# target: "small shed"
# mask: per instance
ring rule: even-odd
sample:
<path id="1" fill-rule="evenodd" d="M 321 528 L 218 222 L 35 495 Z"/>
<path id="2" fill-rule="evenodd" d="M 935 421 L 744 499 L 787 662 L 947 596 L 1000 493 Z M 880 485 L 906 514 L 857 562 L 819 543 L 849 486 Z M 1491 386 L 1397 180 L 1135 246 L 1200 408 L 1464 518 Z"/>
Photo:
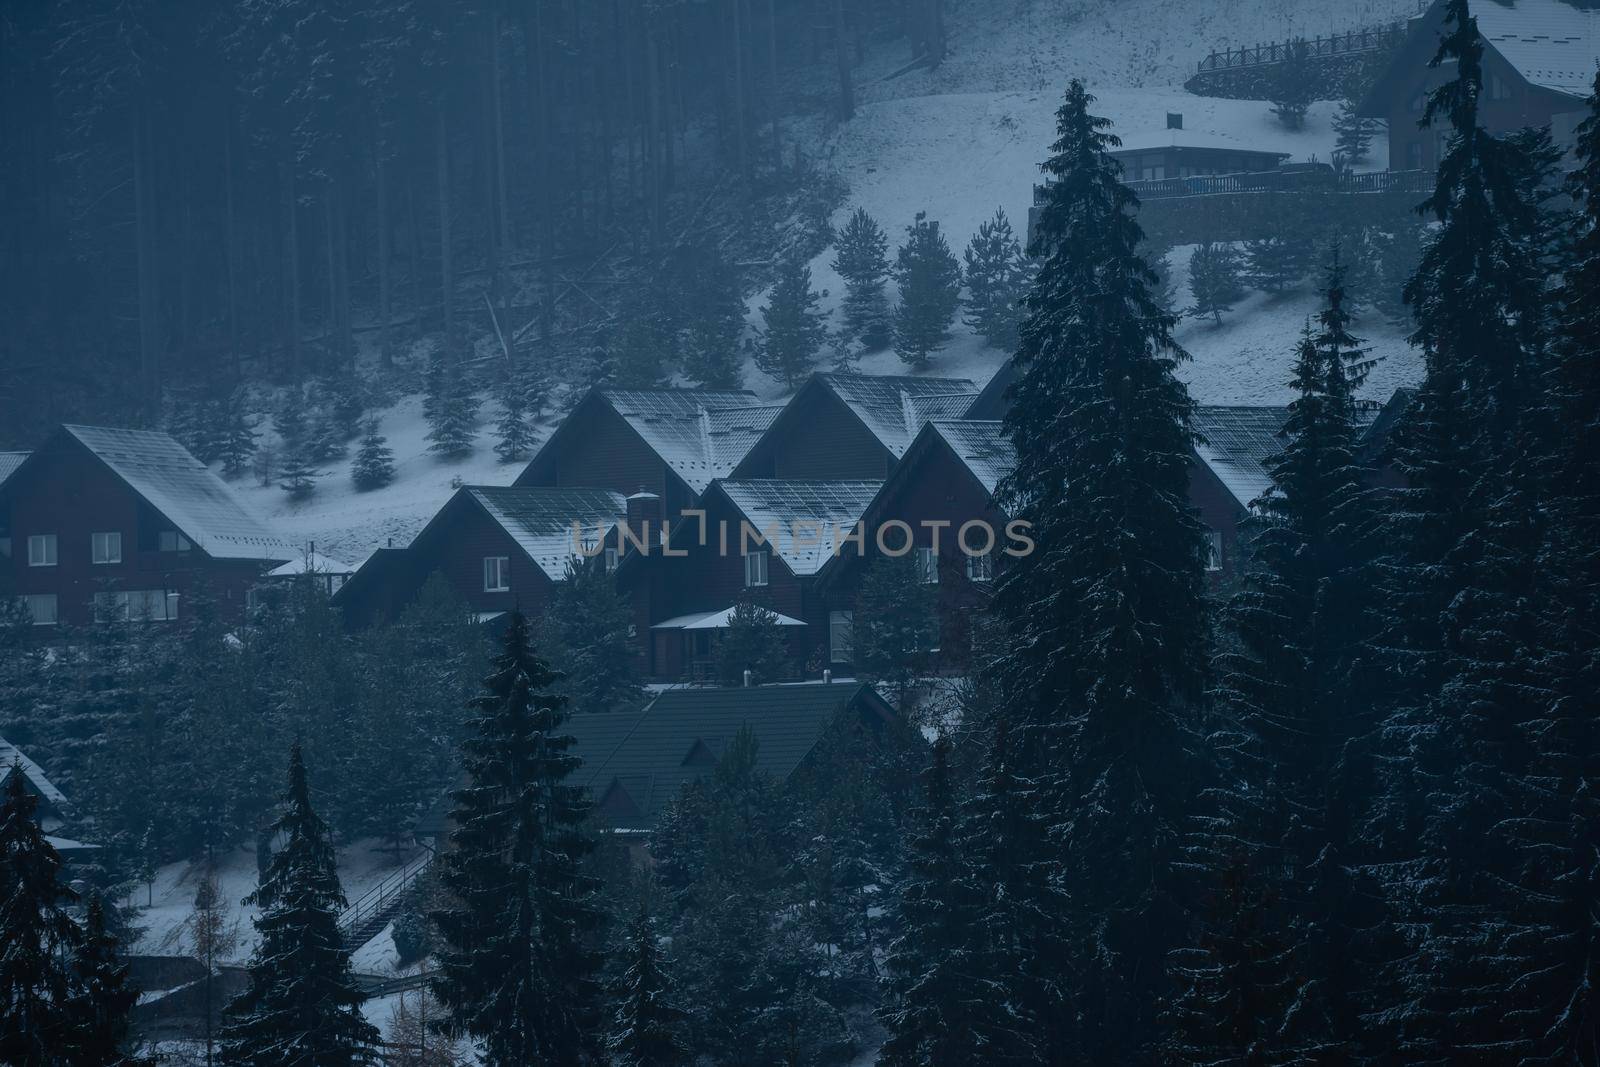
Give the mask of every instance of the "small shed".
<path id="1" fill-rule="evenodd" d="M 1248 148 L 1219 141 L 1191 140 L 1183 143 L 1153 144 L 1136 147 L 1125 147 L 1109 154 L 1123 164 L 1125 178 L 1130 181 L 1245 173 L 1262 173 L 1276 170 L 1290 157 L 1290 153 Z"/>

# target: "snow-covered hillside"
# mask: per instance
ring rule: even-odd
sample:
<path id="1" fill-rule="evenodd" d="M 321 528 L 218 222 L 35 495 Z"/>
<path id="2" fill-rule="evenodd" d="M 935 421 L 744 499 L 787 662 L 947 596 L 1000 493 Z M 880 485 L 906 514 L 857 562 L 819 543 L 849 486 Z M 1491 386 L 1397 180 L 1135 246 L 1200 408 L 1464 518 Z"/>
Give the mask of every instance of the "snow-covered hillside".
<path id="1" fill-rule="evenodd" d="M 951 0 L 949 17 L 951 54 L 939 69 L 888 77 L 905 59 L 900 49 L 875 48 L 857 74 L 858 108 L 853 120 L 817 132 L 811 155 L 842 177 L 850 190 L 834 224 L 858 204 L 874 215 L 895 241 L 919 210 L 938 220 L 958 255 L 979 224 L 1001 206 L 1022 231 L 1039 165 L 1053 137 L 1055 109 L 1068 78 L 1084 77 L 1126 145 L 1165 142 L 1167 112 L 1184 114 L 1184 136 L 1287 152 L 1296 160 L 1329 158 L 1333 145 L 1331 101 L 1315 104 L 1302 131 L 1286 131 L 1275 121 L 1266 102 L 1200 98 L 1181 89 L 1198 60 L 1212 48 L 1371 26 L 1413 13 L 1416 0 L 1356 0 L 1338 5 L 1309 0 Z M 506 484 L 521 468 L 500 463 L 491 450 L 492 404 L 485 404 L 478 449 L 462 463 L 443 463 L 427 453 L 419 398 L 412 396 L 377 414 L 396 459 L 397 481 L 385 489 L 358 495 L 351 486 L 348 461 L 328 465 L 313 499 L 293 504 L 276 484 L 237 483 L 241 496 L 292 540 L 353 564 L 385 544 L 405 545 L 452 492 L 452 483 Z M 1220 404 L 1285 403 L 1291 350 L 1301 325 L 1315 310 L 1315 296 L 1303 292 L 1274 297 L 1252 292 L 1220 324 L 1185 319 L 1177 337 L 1195 358 L 1181 370 L 1198 402 Z M 1403 340 L 1404 328 L 1371 313 L 1357 325 L 1380 359 L 1366 392 L 1379 400 L 1418 377 L 1421 365 Z M 1005 358 L 960 324 L 927 373 L 968 377 L 981 385 Z M 826 251 L 812 261 L 813 280 L 830 311 L 836 309 L 844 289 Z M 904 373 L 892 351 L 866 357 L 858 368 L 866 373 Z M 751 366 L 745 383 L 767 398 L 782 398 L 784 388 Z M 1180 301 L 1186 302 L 1187 247 L 1173 254 Z M 751 326 L 758 324 L 764 293 L 750 299 Z M 1381 141 L 1367 166 L 1385 166 Z"/>

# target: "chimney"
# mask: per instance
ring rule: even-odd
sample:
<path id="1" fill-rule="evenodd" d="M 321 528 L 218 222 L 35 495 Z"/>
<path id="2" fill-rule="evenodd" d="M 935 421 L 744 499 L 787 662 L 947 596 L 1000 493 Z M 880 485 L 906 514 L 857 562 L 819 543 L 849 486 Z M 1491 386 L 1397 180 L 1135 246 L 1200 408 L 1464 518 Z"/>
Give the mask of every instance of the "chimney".
<path id="1" fill-rule="evenodd" d="M 1182 113 L 1176 113 L 1168 112 L 1166 115 L 1166 128 L 1170 130 L 1183 130 L 1183 117 Z"/>
<path id="2" fill-rule="evenodd" d="M 743 687 L 748 688 L 752 686 L 752 673 L 750 669 L 745 669 L 742 676 L 743 680 Z"/>
<path id="3" fill-rule="evenodd" d="M 641 487 L 637 492 L 629 496 L 626 501 L 626 524 L 638 544 L 650 544 L 647 540 L 647 524 L 650 537 L 659 542 L 663 525 L 663 521 L 660 497 Z"/>

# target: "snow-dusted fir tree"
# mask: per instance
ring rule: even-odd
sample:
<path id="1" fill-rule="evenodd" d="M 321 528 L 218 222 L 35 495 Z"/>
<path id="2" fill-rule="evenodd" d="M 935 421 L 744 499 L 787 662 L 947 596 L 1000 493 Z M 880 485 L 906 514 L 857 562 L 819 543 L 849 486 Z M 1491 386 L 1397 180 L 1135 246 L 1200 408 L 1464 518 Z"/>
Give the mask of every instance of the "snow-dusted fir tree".
<path id="1" fill-rule="evenodd" d="M 741 337 L 744 331 L 746 310 L 738 269 L 719 248 L 709 245 L 693 251 L 689 275 L 683 279 L 685 303 L 681 310 L 684 320 L 682 343 L 684 373 L 692 381 L 707 389 L 736 389 L 742 385 Z"/>
<path id="2" fill-rule="evenodd" d="M 1309 238 L 1291 234 L 1268 237 L 1245 242 L 1243 278 L 1251 285 L 1264 292 L 1275 294 L 1297 287 L 1312 270 L 1315 245 Z"/>
<path id="3" fill-rule="evenodd" d="M 955 787 L 949 772 L 949 742 L 942 737 L 934 743 L 930 763 L 923 776 L 925 800 L 915 817 L 915 829 L 907 847 L 906 870 L 894 910 L 900 934 L 888 949 L 886 1002 L 878 1014 L 889 1033 L 877 1060 L 883 1067 L 947 1067 L 1001 1061 L 990 1059 L 985 1021 L 1003 1017 L 1006 1006 L 1003 988 L 980 976 L 981 953 L 973 948 L 977 937 L 977 897 L 958 838 Z"/>
<path id="4" fill-rule="evenodd" d="M 777 279 L 762 312 L 764 331 L 756 357 L 757 367 L 792 390 L 805 380 L 814 368 L 817 352 L 827 333 L 823 319 L 817 308 L 819 297 L 812 289 L 810 267 L 802 260 L 796 257 L 787 259 L 779 265 Z"/>
<path id="5" fill-rule="evenodd" d="M 231 480 L 245 473 L 255 452 L 257 434 L 247 406 L 248 397 L 244 387 L 240 386 L 231 391 L 226 399 L 218 407 L 218 424 L 215 431 L 216 445 L 216 458 L 221 461 L 223 475 Z"/>
<path id="6" fill-rule="evenodd" d="M 316 480 L 322 473 L 313 466 L 305 451 L 305 446 L 300 445 L 285 453 L 281 459 L 279 475 L 281 488 L 285 491 L 291 500 L 303 500 L 313 495 L 316 489 Z"/>
<path id="7" fill-rule="evenodd" d="M 1282 62 L 1277 65 L 1271 90 L 1272 111 L 1286 129 L 1299 130 L 1304 124 L 1305 117 L 1313 100 L 1315 82 L 1310 62 L 1310 50 L 1308 42 L 1302 38 L 1296 38 L 1286 44 L 1286 53 Z"/>
<path id="8" fill-rule="evenodd" d="M 72 1045 L 69 1062 L 75 1067 L 130 1067 L 139 1062 L 130 1055 L 129 1044 L 130 1014 L 138 998 L 138 989 L 130 982 L 129 969 L 120 952 L 118 940 L 108 928 L 105 904 L 98 893 L 91 893 L 86 905 L 81 939 L 72 959 L 72 979 L 75 990 L 70 1002 Z"/>
<path id="9" fill-rule="evenodd" d="M 1336 139 L 1335 158 L 1346 167 L 1364 162 L 1370 153 L 1370 142 L 1377 129 L 1377 121 L 1358 114 L 1358 103 L 1354 98 L 1347 96 L 1342 101 L 1333 122 Z"/>
<path id="10" fill-rule="evenodd" d="M 502 462 L 516 462 L 527 458 L 532 450 L 535 439 L 533 424 L 538 412 L 531 410 L 530 382 L 521 368 L 513 365 L 507 367 L 500 384 L 499 396 L 501 413 L 496 425 L 496 442 L 494 450 Z"/>
<path id="11" fill-rule="evenodd" d="M 1231 244 L 1206 241 L 1199 244 L 1192 253 L 1189 265 L 1190 292 L 1194 303 L 1184 312 L 1191 317 L 1212 316 L 1216 325 L 1220 325 L 1222 313 L 1231 310 L 1232 306 L 1246 294 L 1241 281 L 1241 265 L 1239 255 Z"/>
<path id="12" fill-rule="evenodd" d="M 950 328 L 959 304 L 961 277 L 959 263 L 949 248 L 937 222 L 927 219 L 925 212 L 918 212 L 912 225 L 908 227 L 906 240 L 898 249 L 893 272 L 900 298 L 893 315 L 894 350 L 901 360 L 917 370 L 927 368 L 932 355 L 944 346 L 950 338 Z"/>
<path id="13" fill-rule="evenodd" d="M 429 370 L 429 390 L 424 402 L 424 413 L 430 429 L 425 438 L 430 442 L 429 450 L 443 459 L 459 459 L 472 451 L 476 435 L 478 400 L 471 381 L 457 360 L 442 360 L 442 366 L 437 372 Z"/>
<path id="14" fill-rule="evenodd" d="M 689 1062 L 691 1053 L 682 1035 L 688 1014 L 678 1005 L 677 992 L 662 951 L 647 900 L 643 900 L 626 936 L 627 966 L 612 984 L 612 1026 L 606 1044 L 617 1067 L 668 1067 Z"/>
<path id="15" fill-rule="evenodd" d="M 993 346 L 1009 352 L 1015 345 L 1022 314 L 1021 300 L 1030 279 L 1029 263 L 1003 209 L 997 209 L 993 218 L 982 223 L 964 251 L 967 296 L 964 321 L 983 336 Z"/>
<path id="16" fill-rule="evenodd" d="M 716 660 L 718 675 L 725 686 L 743 685 L 744 672 L 749 670 L 752 684 L 758 685 L 784 681 L 793 673 L 785 628 L 779 624 L 776 613 L 764 606 L 749 599 L 742 599 L 736 603 L 716 650 Z"/>
<path id="17" fill-rule="evenodd" d="M 1053 975 L 1054 1011 L 1069 1012 L 1080 1022 L 1071 1046 L 1044 1049 L 1047 1061 L 1129 1062 L 1148 1056 L 1168 951 L 1185 940 L 1187 891 L 1172 843 L 1187 820 L 1198 784 L 1194 706 L 1203 690 L 1206 540 L 1188 501 L 1192 401 L 1174 371 L 1186 354 L 1171 338 L 1173 320 L 1156 304 L 1154 273 L 1137 250 L 1143 235 L 1133 216 L 1134 195 L 1121 183 L 1108 121 L 1090 114 L 1091 96 L 1075 79 L 1057 113 L 1058 135 L 1044 169 L 1050 178 L 1038 217 L 1036 246 L 1048 253 L 1026 302 L 1006 431 L 1015 445 L 1018 463 L 999 491 L 1009 513 L 1032 524 L 1033 552 L 1012 560 L 997 582 L 994 611 L 1007 628 L 1007 650 L 997 665 L 1028 765 L 1017 770 L 1037 783 L 1041 816 L 1050 820 L 1051 854 L 1068 900 L 1060 932 L 1065 944 L 1083 946 L 1083 954 L 1061 958 Z"/>
<path id="18" fill-rule="evenodd" d="M 571 698 L 573 714 L 638 707 L 642 694 L 633 666 L 633 640 L 628 635 L 634 619 L 627 598 L 618 590 L 615 578 L 598 559 L 568 561 L 564 581 L 557 585 L 541 627 L 552 664 L 563 674 L 563 691 Z"/>
<path id="19" fill-rule="evenodd" d="M 364 426 L 361 442 L 351 473 L 353 484 L 358 491 L 366 492 L 382 487 L 393 481 L 395 474 L 392 451 L 387 445 L 386 438 L 381 434 L 378 419 L 374 417 L 367 420 Z"/>
<path id="20" fill-rule="evenodd" d="M 444 942 L 433 990 L 450 1015 L 443 1025 L 448 1032 L 473 1036 L 494 1063 L 579 1063 L 592 1053 L 600 1006 L 596 961 L 588 943 L 602 916 L 595 901 L 596 881 L 583 867 L 595 844 L 583 828 L 589 807 L 584 788 L 570 780 L 580 761 L 570 750 L 575 740 L 562 729 L 568 717 L 567 700 L 552 690 L 559 677 L 533 649 L 526 617 L 514 611 L 482 693 L 474 699 L 461 759 L 468 782 L 454 794 L 452 848 L 440 858 L 449 905 L 433 917 Z"/>
<path id="21" fill-rule="evenodd" d="M 917 559 L 909 555 L 900 557 L 878 556 L 867 566 L 854 609 L 852 643 L 855 664 L 864 680 L 885 686 L 904 711 L 916 683 L 928 674 L 933 660 L 932 651 L 939 643 L 936 585 L 926 583 Z"/>
<path id="22" fill-rule="evenodd" d="M 347 903 L 339 882 L 335 855 L 328 826 L 313 810 L 300 745 L 295 743 L 290 750 L 288 785 L 281 812 L 271 831 L 283 840 L 257 889 L 248 900 L 261 910 L 255 921 L 258 942 L 250 963 L 248 988 L 228 1006 L 221 1062 L 239 1067 L 344 1067 L 377 1062 L 375 1050 L 380 1035 L 359 1010 L 364 997 L 356 986 L 337 919 Z"/>
<path id="23" fill-rule="evenodd" d="M 889 272 L 887 234 L 863 208 L 857 207 L 838 237 L 832 266 L 846 283 L 842 306 L 843 324 L 841 332 L 846 340 L 859 342 L 867 352 L 884 348 L 890 341 L 890 317 L 885 287 Z"/>
<path id="24" fill-rule="evenodd" d="M 71 1003 L 75 988 L 67 963 L 83 938 L 66 908 L 76 898 L 61 879 L 62 859 L 40 829 L 36 814 L 38 799 L 29 791 L 20 761 L 8 768 L 4 794 L 0 799 L 0 946 L 0 1062 L 28 1067 L 49 1067 L 61 1063 L 60 1051 L 71 1047 L 78 1024 Z"/>

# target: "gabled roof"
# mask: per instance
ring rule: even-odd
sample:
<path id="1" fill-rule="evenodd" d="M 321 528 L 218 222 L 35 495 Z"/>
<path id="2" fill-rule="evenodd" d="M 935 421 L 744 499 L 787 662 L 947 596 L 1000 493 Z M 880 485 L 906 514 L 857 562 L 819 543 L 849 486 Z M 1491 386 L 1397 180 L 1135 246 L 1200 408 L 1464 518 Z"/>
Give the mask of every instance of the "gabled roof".
<path id="1" fill-rule="evenodd" d="M 835 538 L 841 539 L 852 530 L 883 484 L 877 481 L 825 481 L 746 480 L 717 482 L 716 487 L 758 532 L 775 526 L 779 533 L 770 548 L 797 577 L 816 575 L 834 555 Z M 804 524 L 800 537 L 794 536 L 795 524 Z M 815 524 L 816 543 L 807 543 L 813 530 L 811 524 Z M 730 543 L 737 543 L 737 531 L 730 533 Z"/>
<path id="2" fill-rule="evenodd" d="M 1017 377 L 1014 360 L 1008 358 L 993 374 L 960 417 L 968 419 L 983 420 L 1002 419 L 1009 405 L 1006 392 Z"/>
<path id="3" fill-rule="evenodd" d="M 61 431 L 90 451 L 147 504 L 162 515 L 195 546 L 213 558 L 286 562 L 297 556 L 297 551 L 249 512 L 221 480 L 171 436 L 158 432 L 64 424 Z"/>
<path id="4" fill-rule="evenodd" d="M 781 783 L 800 766 L 830 726 L 847 708 L 863 704 L 887 719 L 893 713 L 868 686 L 851 683 L 806 683 L 738 688 L 685 688 L 664 691 L 642 711 L 595 713 L 574 716 L 566 726 L 577 742 L 572 751 L 584 761 L 575 776 L 600 806 L 600 817 L 619 830 L 652 830 L 664 807 L 676 797 L 684 784 L 703 777 L 743 727 L 749 726 L 757 739 L 757 769 Z"/>
<path id="5" fill-rule="evenodd" d="M 710 439 L 710 457 L 717 477 L 727 477 L 734 468 L 783 410 L 781 403 L 755 406 L 714 409 L 708 412 L 708 431 Z M 696 491 L 704 491 L 703 485 Z"/>
<path id="6" fill-rule="evenodd" d="M 1217 477 L 1242 508 L 1247 508 L 1274 485 L 1267 462 L 1284 450 L 1287 440 L 1283 430 L 1289 414 L 1288 408 L 1280 406 L 1197 406 L 1192 427 L 1204 439 L 1194 445 L 1195 454 Z M 1373 424 L 1379 412 L 1365 407 L 1356 409 L 1358 439 Z"/>
<path id="7" fill-rule="evenodd" d="M 1002 422 L 987 420 L 934 420 L 926 431 L 939 434 L 974 477 L 992 496 L 1000 481 L 1014 470 L 1016 465 L 1016 452 L 1010 439 L 1004 434 Z"/>
<path id="8" fill-rule="evenodd" d="M 567 562 L 576 555 L 575 536 L 593 536 L 596 526 L 600 527 L 601 540 L 626 517 L 626 498 L 617 491 L 586 488 L 466 486 L 461 491 L 479 504 L 553 582 L 563 580 Z M 574 534 L 574 524 L 581 526 L 581 534 Z"/>
<path id="9" fill-rule="evenodd" d="M 19 762 L 29 787 L 49 806 L 59 813 L 69 807 L 65 796 L 51 783 L 37 764 L 4 738 L 0 736 L 0 787 L 5 786 L 14 768 Z"/>
<path id="10" fill-rule="evenodd" d="M 813 377 L 843 402 L 896 459 L 902 456 L 927 419 L 935 417 L 951 417 L 957 407 L 964 412 L 954 396 L 974 397 L 979 392 L 972 382 L 966 379 L 824 373 Z"/>
<path id="11" fill-rule="evenodd" d="M 28 457 L 30 453 L 26 452 L 0 452 L 0 488 L 4 485 L 6 481 L 22 464 Z"/>
<path id="12" fill-rule="evenodd" d="M 1568 0 L 1489 0 L 1471 5 L 1482 38 L 1532 86 L 1574 98 L 1574 109 L 1589 95 L 1600 50 L 1600 11 L 1576 6 Z M 1381 76 L 1375 81 L 1357 111 L 1367 117 L 1386 117 L 1400 78 L 1420 77 L 1422 69 L 1418 63 L 1432 59 L 1443 26 L 1444 0 L 1437 0 L 1422 14 L 1412 19 L 1407 38 Z"/>
<path id="13" fill-rule="evenodd" d="M 349 575 L 357 569 L 352 565 L 314 551 L 307 551 L 268 572 L 268 577 L 290 577 L 307 574 Z"/>

